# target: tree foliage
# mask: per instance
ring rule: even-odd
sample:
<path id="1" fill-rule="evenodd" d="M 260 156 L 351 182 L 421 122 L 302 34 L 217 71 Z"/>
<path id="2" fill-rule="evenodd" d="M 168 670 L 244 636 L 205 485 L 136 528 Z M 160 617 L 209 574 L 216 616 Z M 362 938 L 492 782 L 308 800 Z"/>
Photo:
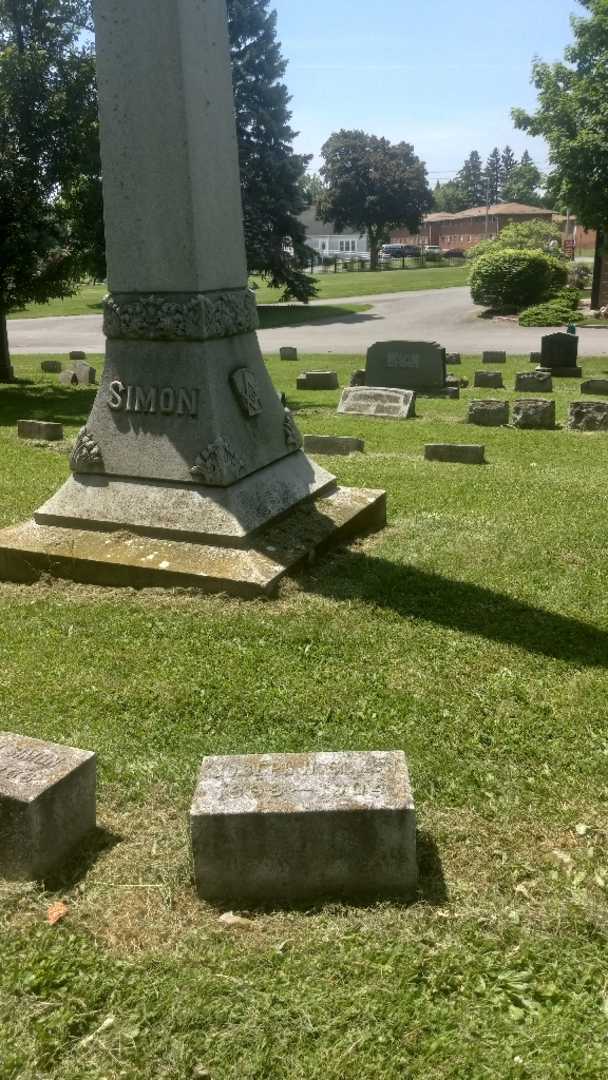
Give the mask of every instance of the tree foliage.
<path id="1" fill-rule="evenodd" d="M 502 312 L 515 312 L 550 299 L 567 284 L 568 270 L 564 260 L 553 257 L 541 251 L 498 247 L 476 258 L 470 277 L 471 293 L 473 302 Z"/>
<path id="2" fill-rule="evenodd" d="M 323 166 L 320 173 L 327 188 L 319 205 L 319 213 L 323 221 L 333 222 L 338 230 L 349 227 L 368 236 L 371 268 L 377 268 L 380 245 L 387 239 L 392 229 L 405 225 L 411 233 L 417 232 L 423 215 L 432 207 L 432 196 L 428 186 L 425 164 L 415 155 L 413 146 L 404 142 L 392 145 L 388 140 L 357 130 L 342 130 L 333 134 L 322 147 Z"/>
<path id="3" fill-rule="evenodd" d="M 513 222 L 504 227 L 496 237 L 482 241 L 469 250 L 468 257 L 474 261 L 489 251 L 496 251 L 505 249 L 534 250 L 541 250 L 559 254 L 561 246 L 561 231 L 559 226 L 550 221 L 536 220 L 521 222 Z"/>
<path id="4" fill-rule="evenodd" d="M 538 93 L 538 108 L 534 114 L 515 108 L 513 114 L 515 124 L 533 136 L 543 136 L 547 142 L 553 171 L 550 180 L 552 192 L 560 203 L 574 211 L 580 223 L 589 228 L 604 228 L 608 220 L 608 0 L 580 0 L 588 15 L 571 19 L 575 42 L 566 49 L 564 61 L 551 64 L 539 61 L 533 65 L 533 82 Z"/>

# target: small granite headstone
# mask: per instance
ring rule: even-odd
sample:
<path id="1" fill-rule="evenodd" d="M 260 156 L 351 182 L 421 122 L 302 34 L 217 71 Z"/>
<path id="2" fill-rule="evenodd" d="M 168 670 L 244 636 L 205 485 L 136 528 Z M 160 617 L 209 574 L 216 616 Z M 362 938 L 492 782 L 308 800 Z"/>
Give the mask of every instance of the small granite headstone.
<path id="1" fill-rule="evenodd" d="M 79 384 L 86 385 L 95 385 L 96 381 L 96 369 L 81 361 L 75 365 L 75 372 Z"/>
<path id="2" fill-rule="evenodd" d="M 502 364 L 506 363 L 506 351 L 484 351 L 482 355 L 482 362 L 485 364 Z"/>
<path id="3" fill-rule="evenodd" d="M 580 389 L 582 393 L 591 394 L 608 395 L 608 379 L 590 379 L 581 383 Z"/>
<path id="4" fill-rule="evenodd" d="M 523 399 L 512 402 L 512 420 L 513 426 L 522 429 L 554 429 L 556 420 L 556 408 L 554 400 L 540 399 Z"/>
<path id="5" fill-rule="evenodd" d="M 542 365 L 542 352 L 530 352 L 530 362 L 538 365 Z"/>
<path id="6" fill-rule="evenodd" d="M 576 335 L 560 332 L 550 334 L 542 337 L 541 363 L 543 367 L 549 368 L 555 377 L 575 377 L 579 378 L 583 375 L 581 369 L 577 364 L 579 339 Z"/>
<path id="7" fill-rule="evenodd" d="M 461 353 L 449 353 L 446 357 L 446 363 L 453 365 L 461 365 Z"/>
<path id="8" fill-rule="evenodd" d="M 19 438 L 45 441 L 58 441 L 62 440 L 64 436 L 62 424 L 53 422 L 32 420 L 18 420 L 17 427 L 17 433 Z"/>
<path id="9" fill-rule="evenodd" d="M 509 402 L 491 399 L 485 400 L 475 400 L 470 403 L 467 422 L 481 426 L 503 426 L 509 423 Z"/>
<path id="10" fill-rule="evenodd" d="M 9 733 L 0 733 L 0 875 L 10 880 L 40 880 L 57 868 L 74 850 L 85 836 L 96 827 L 96 759 L 93 753 Z"/>
<path id="11" fill-rule="evenodd" d="M 366 386 L 366 373 L 365 369 L 356 369 L 351 375 L 350 382 L 349 386 L 353 387 Z"/>
<path id="12" fill-rule="evenodd" d="M 355 437 L 343 436 L 329 436 L 309 434 L 303 436 L 303 448 L 306 453 L 321 455 L 346 455 L 357 452 L 364 452 L 364 440 Z"/>
<path id="13" fill-rule="evenodd" d="M 74 371 L 62 371 L 59 376 L 59 381 L 61 384 L 74 386 L 78 385 L 78 377 Z"/>
<path id="14" fill-rule="evenodd" d="M 414 896 L 417 883 L 415 812 L 405 755 L 400 752 L 367 752 L 276 754 L 228 757 L 208 757 L 203 760 L 191 809 L 191 830 L 195 878 L 200 897 L 209 901 L 288 902 L 329 898 Z"/>
<path id="15" fill-rule="evenodd" d="M 425 460 L 453 463 L 474 464 L 485 464 L 485 446 L 480 444 L 450 444 L 434 443 L 425 445 Z"/>
<path id="16" fill-rule="evenodd" d="M 446 389 L 446 351 L 435 342 L 419 341 L 388 341 L 375 343 L 368 349 L 366 365 L 366 386 L 397 388 L 411 390 L 421 393 L 440 393 Z"/>
<path id="17" fill-rule="evenodd" d="M 74 350 L 69 353 L 69 360 L 73 362 L 82 361 L 86 361 L 86 352 L 79 350 Z"/>
<path id="18" fill-rule="evenodd" d="M 300 374 L 297 379 L 297 390 L 326 390 L 337 389 L 339 385 L 337 372 L 332 371 L 313 371 Z"/>
<path id="19" fill-rule="evenodd" d="M 608 402 L 586 402 L 578 401 L 570 404 L 567 425 L 568 429 L 585 432 L 600 431 L 608 431 Z"/>
<path id="20" fill-rule="evenodd" d="M 293 347 L 280 347 L 280 359 L 284 361 L 298 361 L 298 352 L 297 348 Z"/>
<path id="21" fill-rule="evenodd" d="M 552 378 L 549 370 L 539 369 L 537 370 L 517 373 L 515 377 L 515 391 L 522 392 L 552 392 L 553 388 Z"/>
<path id="22" fill-rule="evenodd" d="M 504 389 L 503 377 L 501 372 L 477 371 L 474 375 L 474 388 Z"/>
<path id="23" fill-rule="evenodd" d="M 415 408 L 416 396 L 415 392 L 406 390 L 377 387 L 352 387 L 344 390 L 337 410 L 338 414 L 350 414 L 404 420 L 415 417 Z"/>
<path id="24" fill-rule="evenodd" d="M 62 369 L 62 364 L 60 361 L 50 360 L 46 360 L 41 362 L 41 368 L 42 372 L 47 373 L 57 374 L 61 373 Z"/>

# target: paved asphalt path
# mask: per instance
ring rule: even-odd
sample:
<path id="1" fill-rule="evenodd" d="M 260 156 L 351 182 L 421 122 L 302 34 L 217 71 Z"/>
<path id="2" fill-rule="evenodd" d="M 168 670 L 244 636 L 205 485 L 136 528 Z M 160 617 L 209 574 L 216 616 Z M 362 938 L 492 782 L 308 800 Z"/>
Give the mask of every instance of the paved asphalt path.
<path id="1" fill-rule="evenodd" d="M 485 349 L 498 350 L 503 349 L 512 354 L 525 354 L 539 349 L 543 331 L 537 328 L 523 328 L 508 320 L 486 320 L 478 318 L 480 309 L 471 304 L 468 287 L 318 301 L 314 302 L 334 305 L 359 303 L 372 305 L 369 311 L 349 315 L 337 320 L 261 331 L 259 335 L 262 350 L 266 353 L 278 352 L 280 346 L 296 346 L 303 353 L 364 354 L 369 346 L 377 340 L 435 340 L 452 352 L 479 354 Z M 9 320 L 9 342 L 12 353 L 66 353 L 75 349 L 99 353 L 105 351 L 100 315 Z M 579 330 L 579 351 L 581 355 L 608 355 L 608 330 L 590 329 Z"/>

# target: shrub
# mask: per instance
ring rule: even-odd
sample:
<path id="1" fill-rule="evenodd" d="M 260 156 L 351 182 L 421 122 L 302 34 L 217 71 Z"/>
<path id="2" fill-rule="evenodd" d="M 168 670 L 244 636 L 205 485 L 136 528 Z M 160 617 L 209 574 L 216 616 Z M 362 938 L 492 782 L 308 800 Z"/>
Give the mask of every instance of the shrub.
<path id="1" fill-rule="evenodd" d="M 578 300 L 578 293 L 574 290 L 563 290 L 561 294 L 546 303 L 530 307 L 521 313 L 519 317 L 519 324 L 523 326 L 539 326 L 544 327 L 559 326 L 570 323 L 575 320 L 577 314 Z"/>
<path id="2" fill-rule="evenodd" d="M 503 312 L 512 312 L 550 299 L 566 284 L 568 272 L 566 264 L 562 260 L 539 251 L 518 249 L 497 249 L 481 255 L 474 263 L 470 276 L 471 294 L 475 303 Z"/>

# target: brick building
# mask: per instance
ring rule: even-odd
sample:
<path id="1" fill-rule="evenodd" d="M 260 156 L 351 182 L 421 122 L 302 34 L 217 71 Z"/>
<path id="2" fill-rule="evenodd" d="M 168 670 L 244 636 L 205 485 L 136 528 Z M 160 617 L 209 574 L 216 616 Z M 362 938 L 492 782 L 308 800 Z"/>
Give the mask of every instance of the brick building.
<path id="1" fill-rule="evenodd" d="M 445 250 L 456 248 L 466 250 L 487 238 L 494 238 L 509 224 L 535 220 L 552 221 L 557 217 L 552 210 L 515 203 L 501 203 L 489 207 L 483 206 L 472 208 L 456 214 L 436 213 L 425 216 L 418 236 L 412 236 L 404 230 L 396 230 L 391 237 L 392 242 L 435 244 Z"/>

